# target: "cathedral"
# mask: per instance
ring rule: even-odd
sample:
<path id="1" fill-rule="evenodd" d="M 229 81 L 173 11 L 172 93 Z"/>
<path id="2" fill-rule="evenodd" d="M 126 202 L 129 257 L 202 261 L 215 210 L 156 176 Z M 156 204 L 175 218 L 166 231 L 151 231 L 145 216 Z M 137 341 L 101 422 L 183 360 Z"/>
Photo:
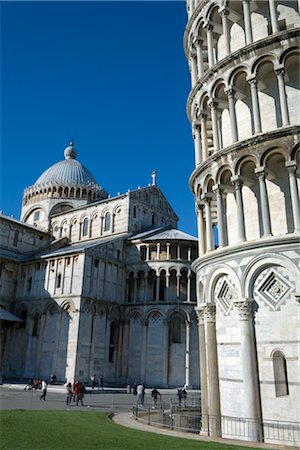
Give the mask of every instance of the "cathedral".
<path id="1" fill-rule="evenodd" d="M 25 189 L 22 202 L 21 221 L 1 215 L 0 289 L 1 349 L 1 371 L 4 378 L 20 379 L 33 377 L 48 379 L 53 373 L 59 382 L 79 380 L 89 382 L 92 375 L 104 375 L 105 384 L 119 386 L 141 382 L 147 386 L 176 387 L 184 385 L 199 388 L 199 364 L 197 323 L 195 311 L 196 301 L 196 281 L 190 265 L 198 256 L 197 239 L 177 229 L 178 218 L 156 183 L 156 172 L 152 173 L 152 181 L 148 186 L 111 197 L 97 182 L 92 173 L 78 161 L 73 142 L 64 150 L 64 158 L 46 170 L 33 185 Z"/>
<path id="2" fill-rule="evenodd" d="M 187 102 L 187 112 L 192 128 L 195 150 L 195 168 L 190 178 L 190 187 L 194 194 L 197 212 L 199 244 L 199 257 L 191 265 L 197 276 L 197 314 L 199 323 L 202 419 L 200 433 L 206 435 L 296 445 L 300 444 L 299 410 L 300 386 L 299 318 L 300 314 L 300 250 L 299 167 L 300 153 L 299 134 L 300 130 L 299 53 L 300 1 L 269 1 L 187 0 L 188 19 L 184 39 L 185 52 L 190 67 L 192 87 Z"/>

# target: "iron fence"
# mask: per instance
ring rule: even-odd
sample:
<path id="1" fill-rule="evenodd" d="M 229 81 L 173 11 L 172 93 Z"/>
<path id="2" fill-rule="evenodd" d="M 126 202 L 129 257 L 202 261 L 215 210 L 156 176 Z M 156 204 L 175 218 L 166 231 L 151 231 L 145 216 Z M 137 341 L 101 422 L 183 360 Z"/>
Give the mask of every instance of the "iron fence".
<path id="1" fill-rule="evenodd" d="M 200 433 L 204 435 L 213 436 L 259 442 L 278 443 L 284 443 L 288 445 L 296 446 L 300 444 L 300 424 L 296 422 L 279 421 L 269 420 L 255 420 L 251 419 L 225 416 L 217 416 L 201 414 L 199 405 L 183 405 L 179 406 L 172 401 L 167 404 L 162 403 L 156 407 L 148 405 L 142 407 L 138 406 L 133 406 L 133 415 L 140 420 L 149 425 L 180 431 L 192 433 Z"/>

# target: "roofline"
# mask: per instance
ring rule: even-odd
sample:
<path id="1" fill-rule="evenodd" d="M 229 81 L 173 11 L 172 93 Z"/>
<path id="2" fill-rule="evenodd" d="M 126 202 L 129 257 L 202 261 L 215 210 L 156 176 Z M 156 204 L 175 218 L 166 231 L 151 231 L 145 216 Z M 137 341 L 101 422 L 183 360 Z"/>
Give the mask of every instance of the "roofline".
<path id="1" fill-rule="evenodd" d="M 3 213 L 0 213 L 0 219 L 4 220 L 8 222 L 12 222 L 21 226 L 27 227 L 27 228 L 31 229 L 31 230 L 47 236 L 51 236 L 49 232 L 41 230 L 35 226 L 27 223 L 15 218 L 3 215 Z"/>

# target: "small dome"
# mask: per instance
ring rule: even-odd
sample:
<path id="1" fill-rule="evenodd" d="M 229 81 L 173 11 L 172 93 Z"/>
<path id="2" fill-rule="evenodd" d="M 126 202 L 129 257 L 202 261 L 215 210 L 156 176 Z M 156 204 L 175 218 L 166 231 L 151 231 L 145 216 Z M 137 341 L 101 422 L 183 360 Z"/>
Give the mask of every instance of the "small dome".
<path id="1" fill-rule="evenodd" d="M 74 147 L 72 141 L 69 146 L 65 149 L 64 153 L 65 159 L 55 164 L 49 168 L 39 177 L 35 183 L 35 185 L 39 185 L 54 184 L 61 186 L 65 186 L 69 187 L 72 186 L 78 186 L 83 187 L 93 185 L 98 185 L 94 177 L 80 162 L 76 160 L 77 153 Z"/>

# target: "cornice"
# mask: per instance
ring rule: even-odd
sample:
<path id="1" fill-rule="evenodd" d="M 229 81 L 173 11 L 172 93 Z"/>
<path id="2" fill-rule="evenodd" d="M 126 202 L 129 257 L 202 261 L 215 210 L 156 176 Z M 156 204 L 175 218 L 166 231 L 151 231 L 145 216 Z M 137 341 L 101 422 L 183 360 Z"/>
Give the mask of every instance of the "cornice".
<path id="1" fill-rule="evenodd" d="M 215 161 L 233 152 L 246 148 L 250 147 L 254 147 L 259 144 L 284 137 L 289 136 L 300 134 L 300 125 L 293 126 L 289 126 L 274 130 L 263 133 L 260 133 L 242 141 L 238 141 L 231 145 L 219 151 L 211 156 L 201 164 L 195 168 L 190 177 L 189 181 L 189 185 L 192 192 L 194 194 L 193 188 L 196 177 L 207 168 Z"/>
<path id="2" fill-rule="evenodd" d="M 191 105 L 200 87 L 216 74 L 219 70 L 233 62 L 241 58 L 241 56 L 248 57 L 252 52 L 257 50 L 261 48 L 267 47 L 277 42 L 281 42 L 285 39 L 291 39 L 300 36 L 300 28 L 295 28 L 297 29 L 283 31 L 276 34 L 260 40 L 241 48 L 222 59 L 209 70 L 205 72 L 203 76 L 197 81 L 190 93 L 188 97 L 186 108 L 187 115 L 191 123 L 192 122 L 192 118 L 190 113 L 191 109 Z"/>
<path id="3" fill-rule="evenodd" d="M 192 263 L 192 270 L 196 272 L 207 266 L 212 266 L 215 264 L 219 265 L 228 261 L 229 260 L 244 257 L 246 253 L 249 256 L 254 254 L 259 251 L 260 252 L 272 251 L 275 253 L 290 250 L 293 245 L 295 249 L 299 248 L 300 238 L 300 234 L 290 234 L 285 236 L 276 237 L 260 238 L 256 240 L 243 242 L 242 244 L 220 248 L 200 257 Z"/>

